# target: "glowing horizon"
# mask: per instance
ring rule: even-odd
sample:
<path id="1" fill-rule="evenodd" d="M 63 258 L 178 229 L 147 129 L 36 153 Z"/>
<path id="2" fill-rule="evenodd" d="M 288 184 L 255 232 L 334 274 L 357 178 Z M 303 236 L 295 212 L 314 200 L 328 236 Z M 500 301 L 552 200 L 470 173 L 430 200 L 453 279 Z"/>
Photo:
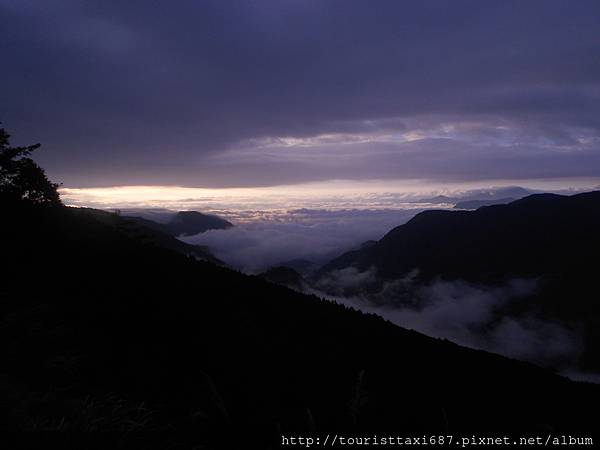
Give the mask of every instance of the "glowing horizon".
<path id="1" fill-rule="evenodd" d="M 127 208 L 200 209 L 211 211 L 272 210 L 281 210 L 307 208 L 342 209 L 382 209 L 407 208 L 406 202 L 414 202 L 425 197 L 439 195 L 460 195 L 471 190 L 492 189 L 514 186 L 522 187 L 536 191 L 565 192 L 576 192 L 598 188 L 600 179 L 573 179 L 543 180 L 501 180 L 461 183 L 442 183 L 419 180 L 388 181 L 384 180 L 354 181 L 342 180 L 267 187 L 243 188 L 205 188 L 178 186 L 162 186 L 142 185 L 87 188 L 61 188 L 60 193 L 64 203 L 70 206 L 93 207 L 102 209 Z"/>

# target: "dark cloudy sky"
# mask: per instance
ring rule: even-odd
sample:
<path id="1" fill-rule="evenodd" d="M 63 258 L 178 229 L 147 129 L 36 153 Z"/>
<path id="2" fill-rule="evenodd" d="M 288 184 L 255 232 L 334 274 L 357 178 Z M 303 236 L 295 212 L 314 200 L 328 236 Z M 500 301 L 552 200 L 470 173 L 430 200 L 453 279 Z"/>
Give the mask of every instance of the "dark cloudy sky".
<path id="1" fill-rule="evenodd" d="M 13 135 L 14 143 L 43 142 L 38 159 L 54 179 L 72 187 L 149 184 L 215 187 L 234 186 L 264 186 L 336 179 L 419 179 L 454 182 L 506 179 L 527 180 L 546 178 L 600 177 L 600 3 L 596 0 L 491 1 L 227 0 L 162 1 L 136 0 L 0 0 L 0 45 L 2 50 L 0 121 Z"/>

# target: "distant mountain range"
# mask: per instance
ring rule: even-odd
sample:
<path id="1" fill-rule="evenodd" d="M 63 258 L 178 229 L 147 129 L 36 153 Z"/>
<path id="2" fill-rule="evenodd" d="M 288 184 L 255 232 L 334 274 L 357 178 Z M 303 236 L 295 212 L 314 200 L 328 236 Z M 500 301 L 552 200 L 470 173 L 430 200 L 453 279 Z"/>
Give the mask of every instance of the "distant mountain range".
<path id="1" fill-rule="evenodd" d="M 472 190 L 460 196 L 450 196 L 440 195 L 433 197 L 428 197 L 417 200 L 418 203 L 445 204 L 455 204 L 455 208 L 466 209 L 475 209 L 481 206 L 487 206 L 495 204 L 501 204 L 516 200 L 532 194 L 532 191 L 518 186 L 487 189 Z"/>
<path id="2" fill-rule="evenodd" d="M 592 431 L 597 424 L 592 411 L 600 401 L 600 387 L 570 381 L 529 364 L 466 348 L 397 327 L 382 319 L 177 253 L 163 235 L 157 240 L 128 219 L 91 210 L 21 206 L 4 207 L 0 243 L 4 263 L 1 281 L 0 347 L 2 351 L 0 425 L 2 431 L 18 431 L 23 446 L 31 431 L 47 431 L 44 448 L 51 448 L 51 439 L 82 439 L 81 431 L 96 431 L 91 438 L 113 440 L 77 448 L 246 448 L 250 437 L 254 448 L 274 448 L 283 433 L 403 431 L 407 433 L 466 434 L 479 430 L 522 433 Z M 487 279 L 507 256 L 518 272 L 527 266 L 520 259 L 532 261 L 553 253 L 546 245 L 562 256 L 596 257 L 594 236 L 580 226 L 576 235 L 570 225 L 594 223 L 597 194 L 572 198 L 538 196 L 505 206 L 482 208 L 474 212 L 426 212 L 376 243 L 330 265 L 343 268 L 347 263 L 376 264 L 387 277 L 422 264 L 424 277 L 436 272 Z M 563 223 L 552 228 L 564 232 L 564 241 L 537 224 L 543 218 Z M 480 266 L 469 259 L 488 255 L 490 247 L 501 253 Z M 454 249 L 463 251 L 465 263 L 449 265 Z M 568 252 L 568 245 L 592 239 L 591 245 Z M 530 256 L 508 254 L 524 245 Z M 541 261 L 543 268 L 553 267 L 552 261 Z M 502 241 L 487 244 L 485 236 Z M 557 221 L 559 212 L 570 219 Z"/>
<path id="3" fill-rule="evenodd" d="M 140 216 L 136 216 L 132 215 L 126 216 L 129 220 L 135 221 L 144 226 L 170 235 L 174 237 L 195 235 L 196 234 L 215 229 L 226 229 L 234 226 L 233 224 L 226 220 L 214 215 L 205 214 L 194 211 L 181 211 L 172 215 L 166 223 L 162 223 Z"/>
<path id="4" fill-rule="evenodd" d="M 510 203 L 516 200 L 515 198 L 500 198 L 502 199 L 490 200 L 472 200 L 460 201 L 455 204 L 454 209 L 477 209 L 484 206 L 490 206 L 498 204 L 505 204 Z"/>

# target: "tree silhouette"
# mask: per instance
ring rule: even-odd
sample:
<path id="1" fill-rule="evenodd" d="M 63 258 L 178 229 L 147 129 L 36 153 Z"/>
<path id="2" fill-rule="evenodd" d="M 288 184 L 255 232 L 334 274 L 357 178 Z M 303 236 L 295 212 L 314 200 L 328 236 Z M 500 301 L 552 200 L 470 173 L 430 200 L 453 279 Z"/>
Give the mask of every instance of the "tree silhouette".
<path id="1" fill-rule="evenodd" d="M 47 177 L 43 169 L 28 156 L 41 145 L 37 144 L 23 147 L 11 147 L 9 142 L 10 136 L 4 128 L 0 128 L 0 201 L 19 201 L 39 205 L 62 205 L 57 189 L 59 185 L 51 182 Z"/>

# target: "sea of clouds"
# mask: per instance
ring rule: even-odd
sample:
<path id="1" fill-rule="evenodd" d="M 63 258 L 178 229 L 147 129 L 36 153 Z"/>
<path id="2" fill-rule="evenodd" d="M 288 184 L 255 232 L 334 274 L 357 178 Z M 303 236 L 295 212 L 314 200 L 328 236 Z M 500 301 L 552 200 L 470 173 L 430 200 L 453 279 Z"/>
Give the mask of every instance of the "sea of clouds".
<path id="1" fill-rule="evenodd" d="M 305 260 L 316 265 L 320 265 L 345 252 L 359 246 L 366 241 L 379 239 L 391 229 L 406 222 L 423 209 L 421 208 L 406 209 L 358 210 L 334 210 L 302 209 L 290 210 L 284 215 L 273 216 L 267 219 L 242 223 L 232 228 L 224 230 L 213 230 L 181 239 L 188 243 L 207 246 L 214 255 L 230 266 L 248 273 L 259 273 L 269 268 L 295 260 Z"/>

